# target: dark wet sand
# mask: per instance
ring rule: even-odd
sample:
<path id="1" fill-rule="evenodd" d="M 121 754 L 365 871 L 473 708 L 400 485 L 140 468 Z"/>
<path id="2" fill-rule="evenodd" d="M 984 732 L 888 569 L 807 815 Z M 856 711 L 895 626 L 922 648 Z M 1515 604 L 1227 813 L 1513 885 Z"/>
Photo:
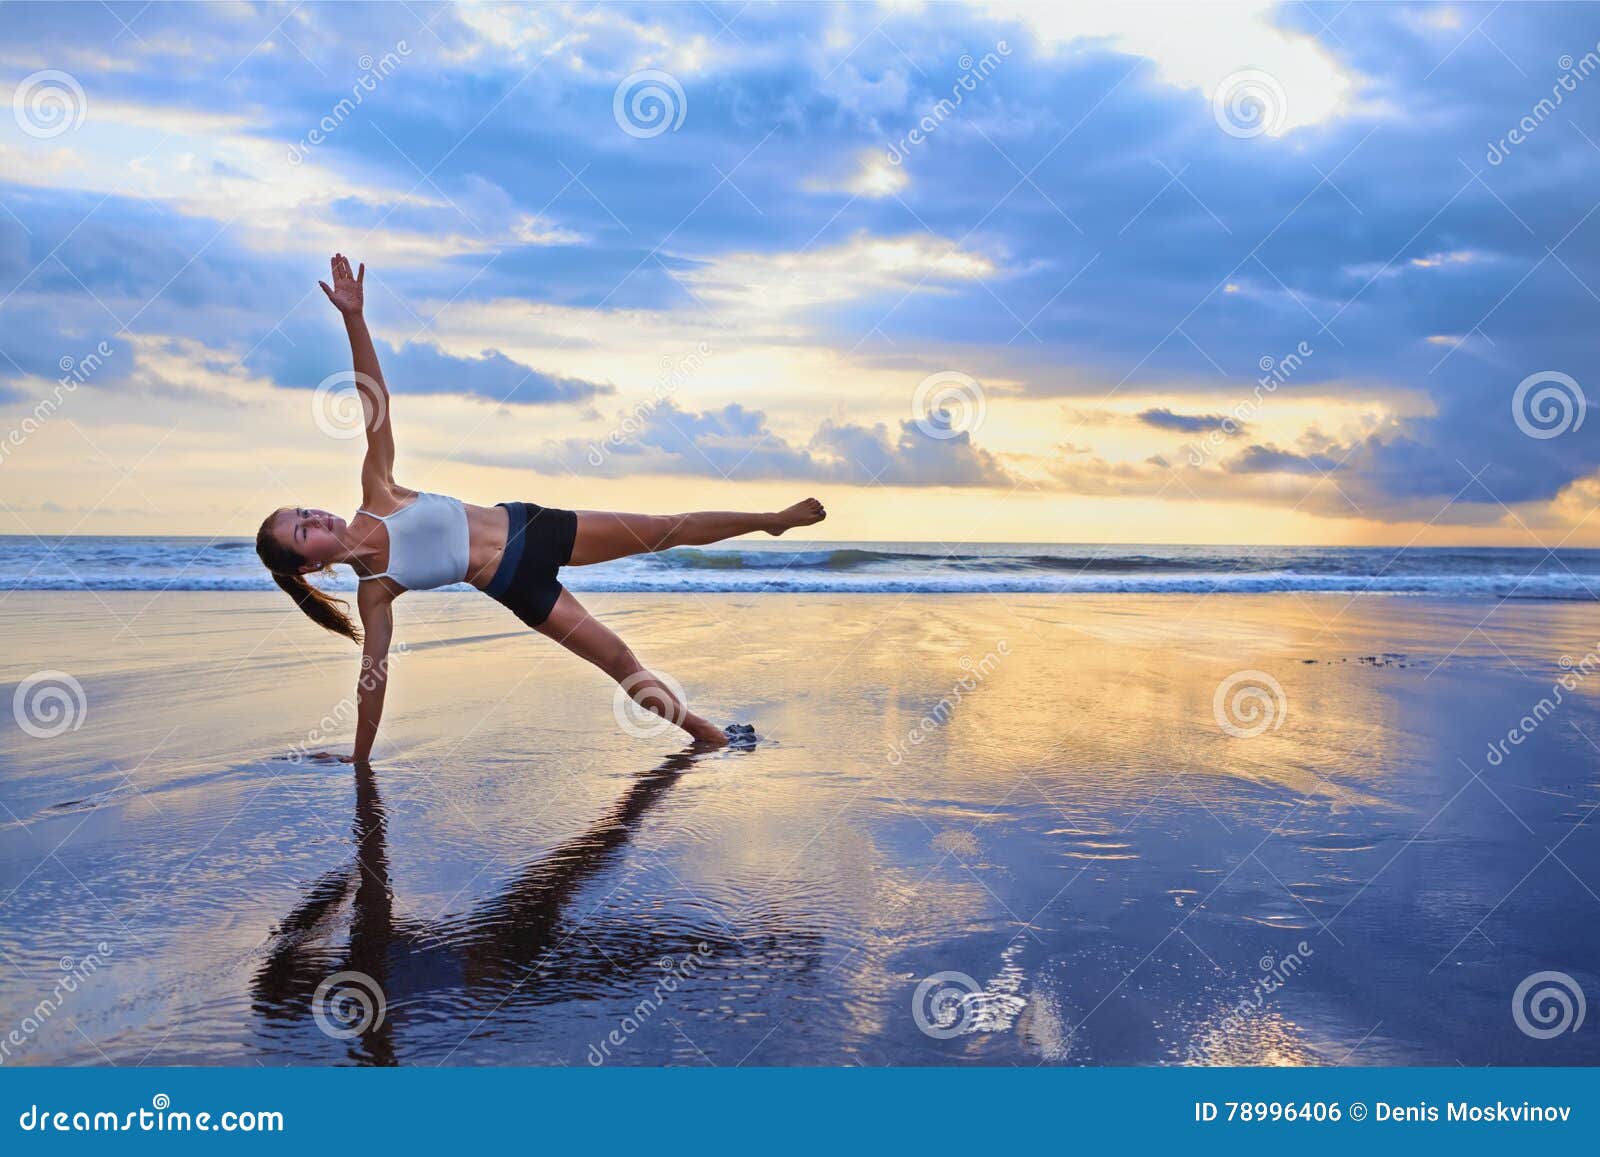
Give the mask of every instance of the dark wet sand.
<path id="1" fill-rule="evenodd" d="M 1600 639 L 1591 605 L 1325 596 L 586 596 L 586 601 L 717 721 L 750 720 L 776 743 L 690 760 L 672 735 L 637 739 L 617 725 L 608 682 L 476 595 L 403 599 L 384 750 L 372 773 L 284 758 L 302 744 L 348 750 L 349 725 L 308 736 L 351 690 L 356 651 L 302 622 L 275 594 L 12 594 L 1 600 L 6 694 L 39 669 L 66 671 L 84 687 L 82 725 L 45 739 L 8 725 L 0 743 L 0 1064 L 1170 1064 L 1596 1064 L 1594 1028 L 1538 1040 L 1517 1028 L 1511 996 L 1529 974 L 1560 970 L 1600 1000 L 1599 674 L 1581 679 L 1493 764 L 1487 754 Z M 1230 736 L 1213 713 L 1217 685 L 1241 670 L 1263 672 L 1283 688 L 1275 728 Z M 312 1015 L 318 986 L 340 972 L 360 972 L 383 992 L 384 1019 L 346 1037 L 356 1005 Z"/>

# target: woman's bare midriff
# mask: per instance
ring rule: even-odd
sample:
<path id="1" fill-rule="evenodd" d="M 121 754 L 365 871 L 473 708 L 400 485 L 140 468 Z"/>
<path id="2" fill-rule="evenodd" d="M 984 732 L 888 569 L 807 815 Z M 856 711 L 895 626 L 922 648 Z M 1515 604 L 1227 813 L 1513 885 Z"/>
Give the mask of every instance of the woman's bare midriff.
<path id="1" fill-rule="evenodd" d="M 480 590 L 485 589 L 493 579 L 506 547 L 509 527 L 509 512 L 502 506 L 486 507 L 463 503 L 467 517 L 469 532 L 469 556 L 467 581 Z"/>

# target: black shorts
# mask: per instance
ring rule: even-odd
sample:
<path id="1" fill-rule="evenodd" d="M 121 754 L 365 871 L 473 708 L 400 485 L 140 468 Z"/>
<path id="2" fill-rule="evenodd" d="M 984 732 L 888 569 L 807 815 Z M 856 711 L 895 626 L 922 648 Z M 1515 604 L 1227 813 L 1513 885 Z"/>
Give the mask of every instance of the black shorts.
<path id="1" fill-rule="evenodd" d="M 509 516 L 507 543 L 500 563 L 486 593 L 509 609 L 530 627 L 538 627 L 547 619 L 563 589 L 557 578 L 557 569 L 570 561 L 577 528 L 577 513 L 570 510 L 543 507 L 533 503 L 508 502 L 497 504 L 507 509 Z"/>

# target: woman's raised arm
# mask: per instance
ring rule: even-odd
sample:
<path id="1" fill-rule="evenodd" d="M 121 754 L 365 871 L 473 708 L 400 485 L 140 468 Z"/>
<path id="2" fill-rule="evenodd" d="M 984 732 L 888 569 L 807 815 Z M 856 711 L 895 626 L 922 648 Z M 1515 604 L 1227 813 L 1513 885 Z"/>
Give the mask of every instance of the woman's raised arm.
<path id="1" fill-rule="evenodd" d="M 389 493 L 393 485 L 394 446 L 390 416 L 390 399 L 372 340 L 364 319 L 364 262 L 353 275 L 348 259 L 336 253 L 331 260 L 333 285 L 319 281 L 319 285 L 344 318 L 352 352 L 356 384 L 362 400 L 366 418 L 367 450 L 362 472 L 363 495 L 368 501 Z"/>

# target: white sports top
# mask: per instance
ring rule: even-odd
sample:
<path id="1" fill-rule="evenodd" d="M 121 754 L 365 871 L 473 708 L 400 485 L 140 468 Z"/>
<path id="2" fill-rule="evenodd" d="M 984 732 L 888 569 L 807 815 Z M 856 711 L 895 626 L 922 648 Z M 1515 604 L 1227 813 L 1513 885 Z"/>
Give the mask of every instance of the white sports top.
<path id="1" fill-rule="evenodd" d="M 386 524 L 389 540 L 389 568 L 381 574 L 357 576 L 360 580 L 388 578 L 409 590 L 430 589 L 466 580 L 469 565 L 470 539 L 467 516 L 463 504 L 457 499 L 436 493 L 420 492 L 410 504 L 385 517 L 360 508 L 357 514 L 367 514 Z"/>

